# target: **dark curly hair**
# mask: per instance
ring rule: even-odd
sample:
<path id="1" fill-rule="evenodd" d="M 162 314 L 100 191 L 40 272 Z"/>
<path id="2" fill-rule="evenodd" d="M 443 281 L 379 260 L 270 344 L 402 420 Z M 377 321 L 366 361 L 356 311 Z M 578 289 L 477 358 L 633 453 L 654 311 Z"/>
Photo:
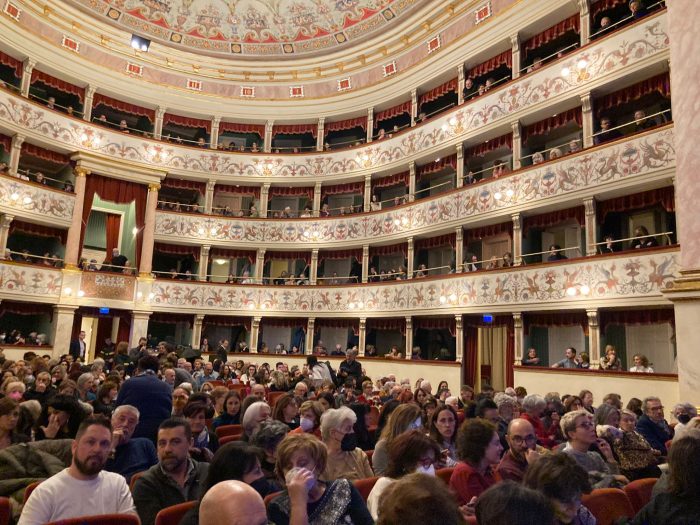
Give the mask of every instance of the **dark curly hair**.
<path id="1" fill-rule="evenodd" d="M 480 419 L 471 419 L 465 421 L 460 428 L 457 437 L 457 454 L 460 459 L 472 465 L 478 465 L 480 461 L 484 458 L 485 452 L 496 431 L 496 426 L 487 421 Z"/>

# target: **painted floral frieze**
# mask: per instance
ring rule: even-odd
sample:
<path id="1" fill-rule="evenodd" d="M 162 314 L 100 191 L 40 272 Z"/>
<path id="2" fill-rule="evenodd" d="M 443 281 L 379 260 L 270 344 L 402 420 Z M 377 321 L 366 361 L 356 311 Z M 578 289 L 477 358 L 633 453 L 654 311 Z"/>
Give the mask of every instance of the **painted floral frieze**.
<path id="1" fill-rule="evenodd" d="M 75 194 L 48 189 L 40 185 L 28 183 L 21 179 L 9 176 L 0 176 L 0 209 L 5 213 L 24 218 L 37 218 L 41 221 L 49 220 L 53 224 L 68 226 L 70 224 L 75 202 Z"/>
<path id="2" fill-rule="evenodd" d="M 62 274 L 59 270 L 29 265 L 0 262 L 0 294 L 5 298 L 11 298 L 15 296 L 32 296 L 34 300 L 49 300 L 58 301 L 61 290 Z"/>

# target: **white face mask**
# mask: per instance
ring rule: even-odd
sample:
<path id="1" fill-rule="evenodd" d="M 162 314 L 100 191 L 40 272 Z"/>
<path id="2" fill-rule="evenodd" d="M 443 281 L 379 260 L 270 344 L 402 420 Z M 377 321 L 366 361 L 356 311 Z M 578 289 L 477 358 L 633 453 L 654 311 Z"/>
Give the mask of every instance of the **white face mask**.
<path id="1" fill-rule="evenodd" d="M 309 432 L 313 429 L 314 425 L 314 421 L 310 419 L 306 418 L 301 418 L 300 421 L 300 426 L 304 432 Z"/>
<path id="2" fill-rule="evenodd" d="M 419 465 L 416 469 L 415 473 L 425 474 L 431 476 L 436 476 L 434 464 L 433 466 L 432 464 L 427 468 L 422 465 Z"/>

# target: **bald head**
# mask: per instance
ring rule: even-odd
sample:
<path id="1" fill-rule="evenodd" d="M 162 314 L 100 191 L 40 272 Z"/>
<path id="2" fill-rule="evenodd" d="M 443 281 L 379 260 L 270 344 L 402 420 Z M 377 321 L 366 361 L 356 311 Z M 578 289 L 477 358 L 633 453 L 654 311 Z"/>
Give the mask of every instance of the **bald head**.
<path id="1" fill-rule="evenodd" d="M 230 480 L 218 483 L 207 492 L 201 501 L 199 515 L 199 525 L 267 525 L 266 509 L 262 497 L 251 486 L 241 481 Z"/>

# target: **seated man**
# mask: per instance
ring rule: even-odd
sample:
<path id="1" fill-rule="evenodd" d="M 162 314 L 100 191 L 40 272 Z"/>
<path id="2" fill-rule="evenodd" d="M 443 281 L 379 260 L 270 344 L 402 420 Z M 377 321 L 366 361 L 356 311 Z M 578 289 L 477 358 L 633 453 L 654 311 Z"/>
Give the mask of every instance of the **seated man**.
<path id="1" fill-rule="evenodd" d="M 139 411 L 131 405 L 123 405 L 116 408 L 112 416 L 112 450 L 104 470 L 121 474 L 129 484 L 133 474 L 147 470 L 158 462 L 155 448 L 152 442 L 145 438 L 131 438 L 139 422 Z"/>
<path id="2" fill-rule="evenodd" d="M 54 521 L 85 516 L 105 514 L 135 514 L 134 504 L 125 479 L 119 474 L 103 471 L 111 449 L 112 439 L 112 429 L 108 420 L 102 416 L 87 417 L 81 424 L 71 447 L 72 453 L 72 461 L 70 466 L 42 483 L 34 490 L 24 507 L 18 523 L 22 525 L 40 525 Z"/>
<path id="3" fill-rule="evenodd" d="M 524 478 L 528 465 L 539 459 L 540 455 L 537 444 L 537 437 L 533 425 L 525 419 L 518 418 L 512 420 L 508 426 L 506 437 L 509 447 L 495 470 L 503 480 L 510 480 L 520 483 Z M 545 450 L 540 447 L 541 452 Z"/>
<path id="4" fill-rule="evenodd" d="M 654 450 L 658 450 L 662 456 L 666 456 L 668 452 L 665 443 L 673 437 L 673 430 L 668 424 L 664 418 L 663 407 L 659 398 L 651 396 L 643 399 L 642 409 L 644 413 L 639 419 L 637 423 L 637 430 L 648 442 Z"/>
<path id="5" fill-rule="evenodd" d="M 268 521 L 265 506 L 262 498 L 249 484 L 235 480 L 229 480 L 220 482 L 207 491 L 200 504 L 199 519 L 200 525 L 267 525 Z"/>
<path id="6" fill-rule="evenodd" d="M 193 445 L 192 433 L 189 423 L 181 418 L 169 418 L 162 422 L 158 430 L 157 449 L 159 463 L 150 468 L 145 474 L 136 481 L 133 491 L 134 500 L 142 525 L 153 525 L 158 512 L 167 507 L 199 498 L 201 487 L 208 471 L 209 464 L 195 462 L 189 458 L 189 450 Z"/>

